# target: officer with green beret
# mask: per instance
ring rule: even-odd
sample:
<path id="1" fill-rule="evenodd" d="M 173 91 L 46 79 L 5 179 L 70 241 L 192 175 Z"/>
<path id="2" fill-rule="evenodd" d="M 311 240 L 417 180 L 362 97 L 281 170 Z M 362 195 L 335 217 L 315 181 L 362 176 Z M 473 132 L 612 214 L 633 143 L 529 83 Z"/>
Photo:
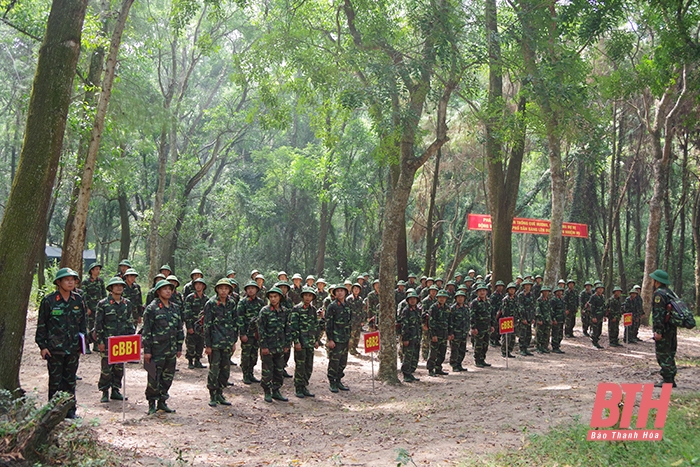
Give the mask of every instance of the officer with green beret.
<path id="1" fill-rule="evenodd" d="M 319 324 L 320 319 L 313 304 L 316 294 L 315 290 L 310 287 L 304 287 L 301 294 L 302 302 L 293 307 L 290 317 L 290 329 L 294 346 L 295 371 L 294 375 L 295 395 L 300 398 L 315 396 L 309 391 L 308 386 L 313 369 L 314 352 L 320 345 L 321 328 Z"/>
<path id="2" fill-rule="evenodd" d="M 135 312 L 133 317 L 135 327 L 141 322 L 144 310 L 142 293 L 140 285 L 136 281 L 139 274 L 135 269 L 129 268 L 124 273 L 122 278 L 126 284 L 124 289 L 123 296 L 129 300 L 135 307 Z"/>
<path id="3" fill-rule="evenodd" d="M 85 302 L 87 313 L 87 320 L 88 340 L 92 340 L 91 338 L 95 325 L 95 314 L 98 302 L 107 296 L 104 280 L 100 276 L 102 265 L 96 262 L 90 265 L 88 271 L 88 275 L 83 279 L 81 287 L 82 291 L 82 296 Z M 86 355 L 91 353 L 90 347 L 86 345 Z M 93 350 L 97 350 L 97 345 L 95 342 Z"/>
<path id="4" fill-rule="evenodd" d="M 419 297 L 414 291 L 407 293 L 406 302 L 406 306 L 401 309 L 397 317 L 398 331 L 400 341 L 402 346 L 401 359 L 402 363 L 401 368 L 405 382 L 409 382 L 420 381 L 413 374 L 417 368 L 419 356 L 422 333 L 422 310 L 419 304 Z"/>
<path id="5" fill-rule="evenodd" d="M 175 412 L 166 404 L 176 368 L 176 361 L 181 355 L 184 338 L 182 316 L 182 312 L 177 305 L 171 299 L 175 287 L 168 280 L 161 280 L 156 286 L 157 298 L 147 306 L 144 313 L 142 333 L 142 343 L 144 355 L 145 367 L 148 374 L 148 381 L 145 394 L 149 404 L 148 414 L 155 414 L 158 409 L 168 413 Z"/>
<path id="6" fill-rule="evenodd" d="M 550 353 L 549 348 L 549 343 L 551 335 L 552 311 L 550 296 L 551 288 L 543 284 L 540 290 L 540 296 L 538 299 L 535 314 L 535 320 L 537 325 L 536 332 L 536 349 L 538 353 Z"/>
<path id="7" fill-rule="evenodd" d="M 185 299 L 184 321 L 187 332 L 185 341 L 186 347 L 186 357 L 188 361 L 188 368 L 192 369 L 198 368 L 202 369 L 207 367 L 201 363 L 202 354 L 205 346 L 204 325 L 204 308 L 209 299 L 205 293 L 207 286 L 206 282 L 200 277 L 193 280 L 192 292 Z M 230 299 L 234 308 L 236 303 L 231 297 Z M 226 279 L 230 284 L 230 280 Z"/>
<path id="8" fill-rule="evenodd" d="M 675 377 L 677 373 L 675 358 L 677 347 L 677 326 L 670 318 L 671 300 L 678 298 L 669 287 L 670 279 L 665 270 L 657 269 L 648 276 L 653 280 L 652 315 L 652 323 L 654 334 L 656 356 L 662 378 L 663 379 L 654 385 L 661 388 L 664 383 L 670 383 L 676 388 Z"/>
<path id="9" fill-rule="evenodd" d="M 613 287 L 613 294 L 609 298 L 606 304 L 606 314 L 608 321 L 608 329 L 609 343 L 610 347 L 623 347 L 619 342 L 619 327 L 622 315 L 622 300 L 621 296 L 622 290 L 619 286 Z"/>
<path id="10" fill-rule="evenodd" d="M 437 303 L 434 303 L 427 312 L 423 311 L 427 315 L 424 319 L 428 325 L 428 332 L 430 343 L 429 357 L 427 363 L 427 369 L 430 376 L 445 375 L 449 374 L 442 369 L 442 364 L 444 361 L 447 347 L 449 327 L 449 315 L 450 311 L 446 303 L 449 296 L 445 290 L 440 290 L 436 295 Z"/>
<path id="11" fill-rule="evenodd" d="M 481 282 L 476 289 L 477 297 L 473 299 L 469 306 L 471 313 L 471 318 L 470 323 L 471 329 L 471 333 L 474 339 L 474 353 L 475 363 L 477 367 L 482 368 L 492 366 L 484 361 L 488 350 L 489 342 L 489 337 L 495 327 L 493 322 L 494 318 L 491 312 L 491 305 L 487 298 L 488 287 Z"/>
<path id="12" fill-rule="evenodd" d="M 262 362 L 262 378 L 261 385 L 265 393 L 264 400 L 271 403 L 273 399 L 285 402 L 289 400 L 279 392 L 283 384 L 285 363 L 285 354 L 291 346 L 292 334 L 289 325 L 289 310 L 281 305 L 283 294 L 282 290 L 274 286 L 266 293 L 269 303 L 261 309 L 258 319 L 258 330 L 260 338 L 260 350 Z"/>
<path id="13" fill-rule="evenodd" d="M 466 302 L 467 296 L 464 291 L 458 291 L 455 295 L 455 302 L 450 309 L 448 328 L 448 339 L 450 343 L 451 354 L 450 355 L 450 364 L 454 372 L 467 371 L 462 365 L 466 352 L 467 339 L 470 332 L 470 310 Z"/>
<path id="14" fill-rule="evenodd" d="M 120 277 L 112 277 L 107 284 L 109 296 L 99 301 L 96 309 L 95 324 L 96 343 L 101 354 L 101 372 L 97 388 L 102 392 L 101 402 L 105 403 L 109 402 L 111 388 L 111 400 L 124 400 L 120 392 L 124 370 L 123 364 L 109 364 L 107 348 L 109 337 L 135 334 L 135 328 L 133 322 L 134 305 L 126 298 L 122 297 L 126 284 Z"/>
<path id="15" fill-rule="evenodd" d="M 237 329 L 236 304 L 231 297 L 232 289 L 230 282 L 227 278 L 222 278 L 215 284 L 215 295 L 206 302 L 203 311 L 203 328 L 205 352 L 208 358 L 209 364 L 207 387 L 210 393 L 209 406 L 214 407 L 218 404 L 223 405 L 231 405 L 223 395 L 223 389 L 227 386 L 230 373 L 230 358 L 235 349 L 235 343 L 238 337 Z M 195 286 L 199 285 L 195 281 Z"/>
<path id="16" fill-rule="evenodd" d="M 74 291 L 79 278 L 78 273 L 69 268 L 62 268 L 57 271 L 53 282 L 57 287 L 56 291 L 47 295 L 42 299 L 39 309 L 35 340 L 41 351 L 42 358 L 46 360 L 49 375 L 48 390 L 49 401 L 57 391 L 63 391 L 75 396 L 76 375 L 79 363 L 79 358 L 82 348 L 82 340 L 87 333 L 85 305 L 82 297 Z M 67 414 L 67 418 L 76 418 L 75 405 Z"/>
<path id="17" fill-rule="evenodd" d="M 345 376 L 344 371 L 347 364 L 348 350 L 348 344 L 350 340 L 352 320 L 352 312 L 346 301 L 348 290 L 344 284 L 335 285 L 333 299 L 326 309 L 325 314 L 326 331 L 327 339 L 326 345 L 328 350 L 329 361 L 327 375 L 329 381 L 330 391 L 336 393 L 340 390 L 346 391 L 350 388 L 342 383 L 342 378 Z"/>
<path id="18" fill-rule="evenodd" d="M 237 309 L 238 330 L 241 342 L 241 368 L 243 375 L 243 380 L 244 384 L 248 384 L 260 382 L 254 375 L 253 370 L 257 363 L 259 344 L 259 338 L 257 322 L 261 310 L 265 305 L 262 299 L 258 297 L 259 286 L 256 282 L 251 280 L 244 285 L 244 289 L 245 296 L 238 302 Z"/>
<path id="19" fill-rule="evenodd" d="M 199 278 L 199 279 L 203 279 L 203 274 L 201 270 L 195 267 L 190 274 L 190 282 L 186 283 L 183 289 L 183 297 L 186 299 L 188 295 L 194 292 L 194 288 L 193 285 L 195 280 Z"/>

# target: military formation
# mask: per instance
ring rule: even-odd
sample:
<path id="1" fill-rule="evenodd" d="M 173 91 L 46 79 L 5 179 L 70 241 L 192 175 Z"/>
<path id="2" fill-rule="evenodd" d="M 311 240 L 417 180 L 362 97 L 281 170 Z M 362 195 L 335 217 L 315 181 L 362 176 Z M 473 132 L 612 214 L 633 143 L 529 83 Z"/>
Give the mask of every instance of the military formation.
<path id="1" fill-rule="evenodd" d="M 69 268 L 60 269 L 55 277 L 56 292 L 47 295 L 40 304 L 36 341 L 49 370 L 49 399 L 59 390 L 74 394 L 80 353 L 101 353 L 101 372 L 98 384 L 102 402 L 125 399 L 121 392 L 123 364 L 109 364 L 106 351 L 109 337 L 141 333 L 144 363 L 148 376 L 145 394 L 149 405 L 148 414 L 175 412 L 166 402 L 184 345 L 189 370 L 208 369 L 207 386 L 210 395 L 209 406 L 230 405 L 222 393 L 229 383 L 233 354 L 239 341 L 241 348 L 240 364 L 243 384 L 261 383 L 265 402 L 288 401 L 281 391 L 286 377 L 292 379 L 296 398 L 315 397 L 308 386 L 314 367 L 314 351 L 324 345 L 328 356 L 327 379 L 331 393 L 351 390 L 343 381 L 349 354 L 357 355 L 361 332 L 379 329 L 379 282 L 365 273 L 330 287 L 323 278 L 293 274 L 290 284 L 286 271 L 280 271 L 271 286 L 258 270 L 253 270 L 240 289 L 233 270 L 217 281 L 210 296 L 202 270 L 194 269 L 181 294 L 179 281 L 168 264 L 162 266 L 148 289 L 144 306 L 142 289 L 137 282 L 139 275 L 128 260 L 122 260 L 116 275 L 104 283 L 101 264 L 92 264 L 81 284 L 77 273 Z M 618 286 L 607 297 L 602 282 L 586 282 L 579 292 L 575 280 L 560 280 L 555 289 L 543 284 L 542 276 L 518 276 L 514 282 L 491 281 L 470 270 L 466 276 L 456 272 L 455 279 L 447 282 L 441 278 L 409 276 L 407 281 L 398 281 L 395 288 L 397 344 L 401 361 L 399 369 L 406 384 L 420 380 L 415 375 L 420 357 L 425 360 L 429 378 L 447 375 L 446 358 L 453 373 L 467 371 L 463 364 L 471 344 L 476 368 L 489 368 L 486 358 L 490 346 L 500 349 L 503 358 L 533 356 L 531 346 L 539 353 L 563 354 L 561 340 L 575 338 L 574 327 L 580 309 L 582 335 L 590 338 L 593 346 L 602 349 L 601 336 L 605 320 L 608 324 L 608 345 L 620 348 L 619 326 L 623 313 L 632 313 L 632 325 L 624 327 L 624 341 L 633 344 L 640 341 L 638 333 L 643 313 L 639 285 L 632 288 L 624 299 Z M 668 319 L 670 292 L 668 275 L 659 269 L 649 276 L 654 281 L 653 328 L 662 382 L 675 384 L 676 326 Z M 500 318 L 513 318 L 514 334 L 507 338 L 500 334 L 498 325 Z M 260 380 L 253 374 L 259 357 L 263 365 Z M 286 371 L 293 354 L 294 375 Z"/>

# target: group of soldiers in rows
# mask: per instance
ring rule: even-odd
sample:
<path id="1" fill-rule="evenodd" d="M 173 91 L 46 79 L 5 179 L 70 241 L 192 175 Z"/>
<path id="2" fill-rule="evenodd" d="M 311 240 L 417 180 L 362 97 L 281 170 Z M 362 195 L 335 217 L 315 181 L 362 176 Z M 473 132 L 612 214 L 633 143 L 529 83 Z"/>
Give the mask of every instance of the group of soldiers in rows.
<path id="1" fill-rule="evenodd" d="M 99 385 L 103 402 L 124 399 L 120 391 L 124 366 L 108 364 L 106 348 L 109 337 L 134 334 L 140 323 L 145 367 L 148 373 L 146 393 L 150 413 L 174 411 L 166 403 L 184 342 L 189 369 L 206 368 L 201 361 L 205 352 L 209 363 L 207 384 L 210 394 L 209 406 L 230 405 L 221 392 L 229 384 L 231 357 L 238 339 L 241 343 L 241 366 L 244 384 L 261 383 L 266 401 L 288 401 L 280 392 L 285 377 L 293 378 L 297 398 L 314 397 L 307 386 L 313 369 L 314 350 L 321 346 L 324 332 L 329 361 L 327 375 L 331 392 L 350 389 L 342 382 L 348 354 L 356 354 L 362 329 L 377 329 L 379 317 L 379 280 L 370 281 L 368 273 L 327 288 L 325 279 L 294 274 L 290 281 L 283 270 L 269 290 L 261 273 L 255 269 L 240 291 L 233 269 L 215 283 L 213 295 L 208 297 L 202 271 L 194 268 L 181 294 L 179 280 L 168 265 L 163 265 L 153 281 L 144 305 L 137 273 L 128 260 L 122 260 L 117 274 L 104 284 L 100 264 L 93 264 L 78 290 L 78 273 L 64 267 L 55 275 L 56 292 L 46 296 L 40 307 L 36 339 L 49 368 L 49 399 L 59 390 L 74 393 L 81 334 L 87 337 L 86 354 L 91 352 L 89 344 L 102 355 Z M 490 284 L 490 274 L 484 279 L 472 270 L 465 276 L 459 273 L 445 284 L 442 278 L 408 276 L 408 281 L 398 281 L 395 290 L 397 334 L 404 382 L 419 381 L 414 375 L 421 350 L 430 376 L 447 375 L 443 368 L 448 342 L 451 350 L 449 362 L 454 372 L 466 371 L 462 364 L 467 352 L 467 341 L 471 339 L 476 367 L 490 367 L 485 360 L 489 345 L 500 347 L 503 358 L 515 358 L 511 351 L 515 344 L 502 336 L 496 326 L 500 318 L 513 317 L 520 355 L 533 356 L 529 350 L 534 328 L 537 353 L 563 353 L 560 347 L 563 337 L 573 338 L 577 312 L 581 309 L 583 333 L 599 348 L 603 323 L 607 318 L 610 346 L 620 346 L 618 338 L 619 322 L 623 312 L 633 313 L 633 325 L 625 328 L 626 342 L 637 343 L 643 305 L 636 285 L 623 302 L 619 286 L 606 299 L 603 284 L 586 282 L 582 291 L 575 290 L 575 280 L 561 281 L 553 291 L 542 283 L 542 276 L 518 276 L 514 282 Z M 294 348 L 295 370 L 293 377 L 285 370 Z M 262 361 L 261 381 L 252 374 L 259 355 Z"/>

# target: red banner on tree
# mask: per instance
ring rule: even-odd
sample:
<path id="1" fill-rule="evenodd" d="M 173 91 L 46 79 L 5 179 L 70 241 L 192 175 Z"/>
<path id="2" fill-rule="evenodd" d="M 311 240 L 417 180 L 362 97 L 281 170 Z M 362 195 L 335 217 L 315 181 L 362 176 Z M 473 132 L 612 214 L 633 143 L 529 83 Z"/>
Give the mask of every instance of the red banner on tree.
<path id="1" fill-rule="evenodd" d="M 550 231 L 551 222 L 547 220 L 524 218 L 513 218 L 512 232 L 516 233 L 549 235 Z M 492 231 L 491 215 L 473 214 L 468 214 L 468 230 Z M 588 238 L 588 225 L 584 224 L 563 222 L 562 231 L 563 236 L 579 238 Z"/>

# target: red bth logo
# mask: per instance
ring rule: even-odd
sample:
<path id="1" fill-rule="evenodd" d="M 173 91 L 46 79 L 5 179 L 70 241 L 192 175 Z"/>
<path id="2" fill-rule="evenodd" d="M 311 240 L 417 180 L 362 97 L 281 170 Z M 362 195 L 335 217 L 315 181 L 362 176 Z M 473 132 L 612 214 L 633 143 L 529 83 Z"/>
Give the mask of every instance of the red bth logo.
<path id="1" fill-rule="evenodd" d="M 599 383 L 590 424 L 591 429 L 588 433 L 587 440 L 592 441 L 657 441 L 663 438 L 663 428 L 666 420 L 672 389 L 672 383 L 663 384 L 658 400 L 653 398 L 654 384 L 631 384 Z M 630 429 L 635 404 L 637 397 L 641 392 L 641 396 L 635 429 Z M 654 424 L 654 429 L 646 429 L 651 409 L 656 409 Z"/>

